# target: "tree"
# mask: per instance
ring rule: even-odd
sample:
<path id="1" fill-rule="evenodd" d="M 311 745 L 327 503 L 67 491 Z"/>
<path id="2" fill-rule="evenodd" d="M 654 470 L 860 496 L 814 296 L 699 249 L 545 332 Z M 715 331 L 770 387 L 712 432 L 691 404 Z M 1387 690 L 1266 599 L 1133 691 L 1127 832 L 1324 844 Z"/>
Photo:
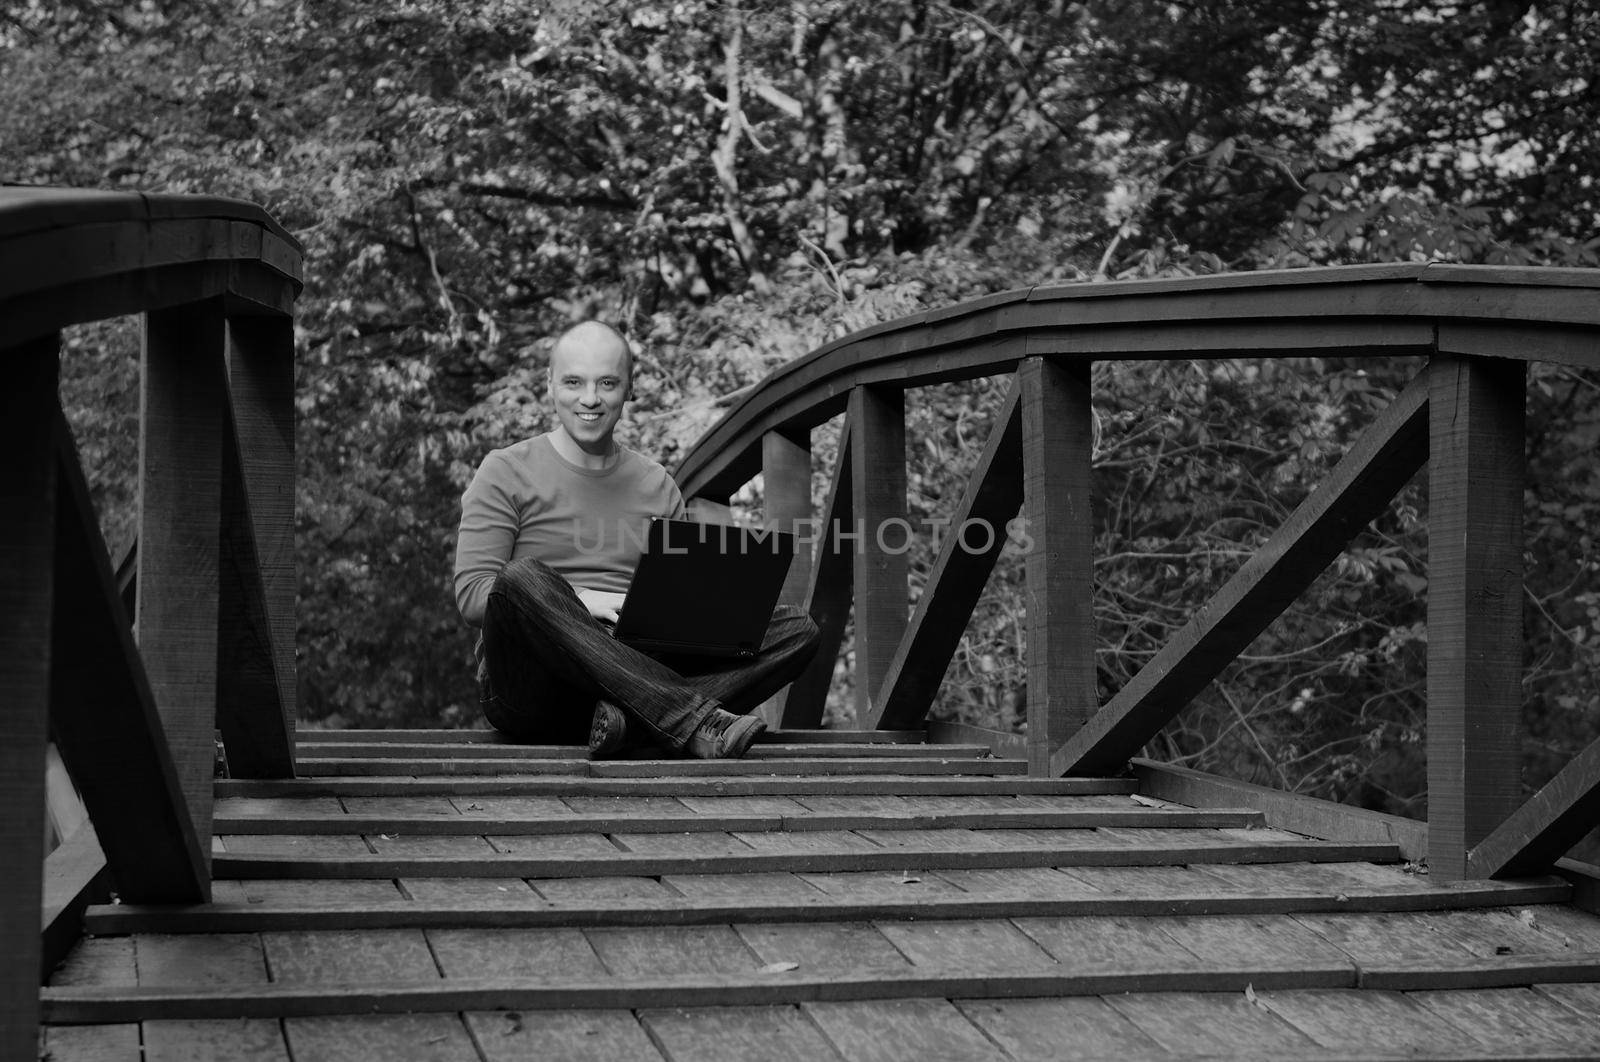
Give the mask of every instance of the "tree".
<path id="1" fill-rule="evenodd" d="M 307 245 L 307 285 L 297 320 L 301 694 L 307 717 L 365 724 L 476 721 L 467 632 L 455 618 L 448 579 L 458 495 L 486 450 L 544 427 L 539 361 L 542 340 L 571 318 L 596 311 L 626 326 L 641 348 L 629 442 L 670 463 L 744 390 L 776 366 L 854 328 L 999 289 L 1050 281 L 1401 259 L 1595 265 L 1596 16 L 1580 3 L 1217 0 L 1155 4 L 1037 0 L 791 0 L 607 3 L 602 0 L 25 1 L 0 13 L 0 178 L 67 185 L 234 194 L 263 203 Z M 1311 360 L 1097 366 L 1097 568 L 1102 692 L 1114 692 L 1299 499 L 1412 367 Z M 1425 500 L 1415 488 L 1161 738 L 1160 751 L 1198 764 L 1386 809 L 1417 810 Z M 1532 375 L 1529 636 L 1530 781 L 1588 734 L 1598 627 L 1585 528 L 1600 495 L 1592 466 L 1596 381 L 1582 372 L 1541 368 Z M 1020 568 L 1003 560 L 949 674 L 939 712 L 1008 727 L 1024 718 Z M 131 528 L 124 452 L 131 343 L 96 333 L 72 339 L 68 397 L 85 447 L 111 461 L 97 487 L 113 543 Z M 935 516 L 953 504 L 1000 394 L 994 380 L 924 390 L 910 406 L 912 512 Z M 932 558 L 924 541 L 912 555 L 914 593 Z"/>

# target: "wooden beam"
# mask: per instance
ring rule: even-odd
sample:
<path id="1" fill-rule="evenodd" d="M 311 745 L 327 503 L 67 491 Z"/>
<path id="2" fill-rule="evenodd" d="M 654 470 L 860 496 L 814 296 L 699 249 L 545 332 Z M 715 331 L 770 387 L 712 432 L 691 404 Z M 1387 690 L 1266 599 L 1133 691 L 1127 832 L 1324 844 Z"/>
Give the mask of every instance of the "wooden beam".
<path id="1" fill-rule="evenodd" d="M 927 727 L 927 739 L 930 746 L 957 743 L 980 743 L 988 745 L 993 755 L 1003 758 L 1023 759 L 1027 756 L 1026 736 L 1020 733 L 1005 732 L 969 724 L 941 720 L 930 722 Z"/>
<path id="2" fill-rule="evenodd" d="M 898 729 L 920 726 L 937 694 L 971 614 L 1007 541 L 1007 525 L 1017 514 L 1022 498 L 1020 382 L 1014 381 L 997 414 L 987 442 L 956 509 L 905 634 L 896 651 L 879 694 L 877 717 L 864 721 L 867 726 Z"/>
<path id="3" fill-rule="evenodd" d="M 1387 504 L 1427 459 L 1429 384 L 1425 374 L 1412 381 L 1374 421 L 1329 475 L 1205 606 L 1067 744 L 1053 762 L 1056 774 L 1117 770 L 1265 629 Z"/>
<path id="4" fill-rule="evenodd" d="M 228 415 L 223 435 L 221 555 L 220 559 L 217 712 L 232 775 L 250 778 L 294 776 L 295 665 L 295 624 L 293 346 L 292 322 L 286 317 L 237 317 L 227 320 Z"/>
<path id="5" fill-rule="evenodd" d="M 906 629 L 908 616 L 908 558 L 911 530 L 906 518 L 906 492 L 904 392 L 896 389 L 855 387 L 849 395 L 854 529 L 835 529 L 840 537 L 850 535 L 854 553 L 854 681 L 857 720 L 867 721 L 882 714 L 875 702 L 893 655 Z"/>
<path id="6" fill-rule="evenodd" d="M 197 902 L 208 898 L 209 833 L 200 835 L 194 825 L 165 734 L 165 728 L 126 620 L 84 477 L 65 420 L 58 421 L 58 545 L 54 578 L 59 608 L 51 628 L 53 643 L 51 718 L 58 746 L 96 827 L 116 888 L 126 900 L 144 902 Z"/>
<path id="7" fill-rule="evenodd" d="M 82 936 L 84 911 L 92 904 L 104 904 L 110 901 L 110 881 L 105 858 L 92 824 L 86 823 L 45 858 L 41 917 L 42 950 L 40 970 L 42 980 L 64 959 Z"/>
<path id="8" fill-rule="evenodd" d="M 822 519 L 816 531 L 815 558 L 803 606 L 819 627 L 820 641 L 815 655 L 788 689 L 781 724 L 786 729 L 815 728 L 821 723 L 851 606 L 855 565 L 850 551 L 842 549 L 837 530 L 853 524 L 852 457 L 853 430 L 847 418 L 839 438 L 837 459 Z"/>
<path id="9" fill-rule="evenodd" d="M 1325 840 L 1360 843 L 1394 842 L 1406 860 L 1421 861 L 1427 857 L 1427 823 L 1265 787 L 1154 760 L 1135 758 L 1132 763 L 1141 794 L 1197 808 L 1254 808 L 1262 813 L 1267 826 Z"/>
<path id="10" fill-rule="evenodd" d="M 225 400 L 225 318 L 221 298 L 146 314 L 142 358 L 139 567 L 136 625 L 141 653 L 197 835 L 209 838 L 215 750 L 219 600 L 219 537 L 221 518 L 221 466 Z"/>
<path id="11" fill-rule="evenodd" d="M 53 336 L 0 350 L 8 375 L 0 395 L 0 450 L 7 456 L 0 477 L 0 655 L 0 831 L 0 912 L 0 956 L 0 1058 L 35 1058 L 38 1052 L 40 937 L 35 913 L 41 906 L 46 806 L 45 768 L 50 692 L 52 614 L 56 607 L 52 586 L 57 492 L 52 438 L 57 399 L 59 337 Z"/>
<path id="12" fill-rule="evenodd" d="M 1517 361 L 1444 355 L 1430 362 L 1431 445 L 1429 522 L 1428 675 L 1427 747 L 1431 874 L 1450 881 L 1468 874 L 1467 853 L 1516 809 L 1519 798 L 1523 580 L 1522 567 L 1522 510 L 1524 475 L 1525 365 Z"/>
<path id="13" fill-rule="evenodd" d="M 809 436 L 775 431 L 763 435 L 764 527 L 794 534 L 805 534 L 812 516 L 811 491 L 811 453 Z M 812 557 L 809 549 L 798 549 L 780 598 L 781 603 L 803 604 L 811 581 Z"/>
<path id="14" fill-rule="evenodd" d="M 1053 755 L 1094 713 L 1098 705 L 1094 664 L 1094 647 L 1091 486 L 1092 413 L 1088 364 L 1029 358 L 1018 369 L 1021 392 L 1021 446 L 1024 481 L 1023 532 L 1027 546 L 1026 569 L 1028 640 L 1028 754 L 1030 773 L 1043 776 L 1051 771 Z"/>
<path id="15" fill-rule="evenodd" d="M 809 432 L 789 433 L 774 430 L 762 436 L 762 458 L 765 529 L 801 535 L 778 602 L 803 606 L 811 582 L 812 556 L 809 538 L 811 515 L 811 458 Z M 781 726 L 789 689 L 786 684 L 764 702 L 757 710 L 772 729 Z"/>
<path id="16" fill-rule="evenodd" d="M 1544 786 L 1470 851 L 1467 862 L 1468 877 L 1509 877 L 1548 872 L 1567 851 L 1600 823 L 1600 739 L 1585 747 Z"/>

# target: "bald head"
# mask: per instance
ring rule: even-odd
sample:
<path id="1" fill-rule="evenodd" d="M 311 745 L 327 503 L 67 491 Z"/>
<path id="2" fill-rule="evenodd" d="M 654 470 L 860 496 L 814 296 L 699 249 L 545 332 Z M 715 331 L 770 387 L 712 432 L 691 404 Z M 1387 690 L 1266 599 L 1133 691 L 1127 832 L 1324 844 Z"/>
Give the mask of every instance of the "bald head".
<path id="1" fill-rule="evenodd" d="M 589 356 L 608 356 L 619 354 L 623 360 L 623 377 L 631 389 L 632 353 L 630 344 L 616 328 L 600 320 L 590 319 L 571 326 L 558 336 L 551 350 L 549 369 L 552 380 L 555 376 L 558 362 L 576 355 Z"/>

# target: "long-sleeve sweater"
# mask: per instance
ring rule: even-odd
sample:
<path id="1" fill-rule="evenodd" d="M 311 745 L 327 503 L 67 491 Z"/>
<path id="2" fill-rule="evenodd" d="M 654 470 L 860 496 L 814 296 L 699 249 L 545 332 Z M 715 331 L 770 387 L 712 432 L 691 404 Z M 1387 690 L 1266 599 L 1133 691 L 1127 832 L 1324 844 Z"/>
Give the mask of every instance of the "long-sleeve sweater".
<path id="1" fill-rule="evenodd" d="M 625 593 L 641 554 L 650 518 L 683 516 L 684 506 L 680 491 L 662 465 L 624 447 L 619 460 L 608 470 L 585 469 L 562 458 L 546 434 L 489 453 L 462 498 L 462 514 L 455 557 L 454 586 L 458 607 L 468 623 L 480 627 L 492 582 L 506 562 L 530 556 L 542 560 L 578 588 Z"/>

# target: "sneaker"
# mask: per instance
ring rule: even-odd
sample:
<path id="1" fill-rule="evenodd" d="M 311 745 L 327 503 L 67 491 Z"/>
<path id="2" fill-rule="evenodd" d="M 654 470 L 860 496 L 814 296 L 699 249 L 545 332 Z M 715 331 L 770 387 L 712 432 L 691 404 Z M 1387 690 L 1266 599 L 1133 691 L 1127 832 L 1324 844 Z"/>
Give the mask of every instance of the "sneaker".
<path id="1" fill-rule="evenodd" d="M 619 707 L 605 700 L 596 702 L 588 743 L 590 758 L 603 758 L 614 755 L 621 751 L 628 737 L 626 717 Z"/>
<path id="2" fill-rule="evenodd" d="M 693 756 L 704 759 L 737 758 L 743 755 L 758 735 L 767 729 L 765 722 L 757 717 L 736 715 L 718 708 L 695 730 L 689 741 L 688 749 Z"/>

